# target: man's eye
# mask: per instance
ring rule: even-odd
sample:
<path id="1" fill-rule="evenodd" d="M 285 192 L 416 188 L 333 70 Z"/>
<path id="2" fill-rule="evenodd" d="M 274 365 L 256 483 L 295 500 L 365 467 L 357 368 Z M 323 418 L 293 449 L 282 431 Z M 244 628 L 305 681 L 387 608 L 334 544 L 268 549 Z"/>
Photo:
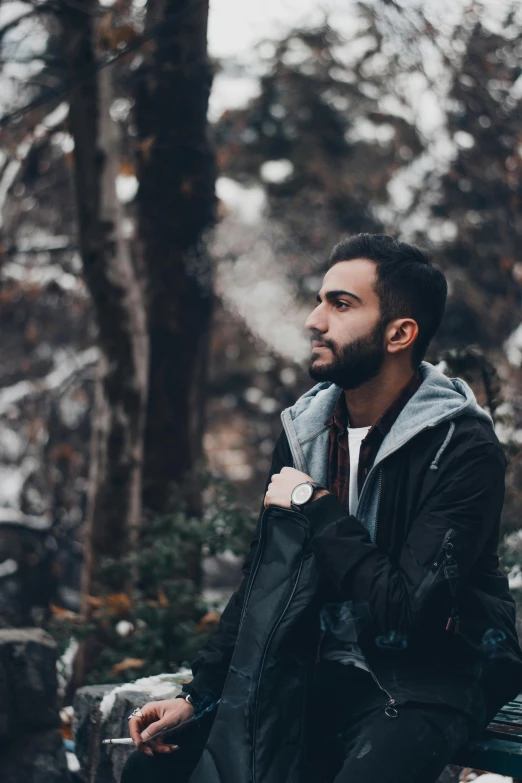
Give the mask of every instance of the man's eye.
<path id="1" fill-rule="evenodd" d="M 336 306 L 337 308 L 341 307 L 345 307 L 347 308 L 350 306 L 349 303 L 340 301 L 338 301 L 336 302 Z"/>

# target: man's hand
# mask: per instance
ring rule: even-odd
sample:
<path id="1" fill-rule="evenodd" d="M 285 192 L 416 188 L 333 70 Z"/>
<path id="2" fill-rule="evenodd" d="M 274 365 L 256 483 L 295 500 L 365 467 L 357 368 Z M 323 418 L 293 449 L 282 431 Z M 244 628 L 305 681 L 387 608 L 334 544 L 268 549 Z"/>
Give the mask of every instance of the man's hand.
<path id="1" fill-rule="evenodd" d="M 169 753 L 178 749 L 178 745 L 169 743 L 160 737 L 154 740 L 148 738 L 167 727 L 171 728 L 192 718 L 194 714 L 194 707 L 182 699 L 173 699 L 151 702 L 140 708 L 144 718 L 136 717 L 129 719 L 129 727 L 130 735 L 140 751 L 153 756 L 153 752 L 164 753 Z"/>
<path id="2" fill-rule="evenodd" d="M 300 483 L 314 481 L 311 477 L 302 472 L 290 467 L 283 467 L 280 473 L 272 475 L 270 484 L 268 486 L 264 501 L 264 507 L 271 505 L 287 509 L 291 509 L 291 494 L 295 487 Z M 314 500 L 328 493 L 326 489 L 317 489 L 313 497 Z"/>

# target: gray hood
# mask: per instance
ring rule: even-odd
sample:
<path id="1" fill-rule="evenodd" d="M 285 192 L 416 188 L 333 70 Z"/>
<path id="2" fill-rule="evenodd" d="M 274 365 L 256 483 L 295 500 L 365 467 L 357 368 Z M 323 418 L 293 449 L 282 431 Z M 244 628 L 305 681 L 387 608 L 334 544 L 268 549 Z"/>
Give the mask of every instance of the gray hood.
<path id="1" fill-rule="evenodd" d="M 362 491 L 357 515 L 372 533 L 377 509 L 376 502 L 372 501 L 375 487 L 376 466 L 387 456 L 398 449 L 422 431 L 448 421 L 448 434 L 442 446 L 434 457 L 431 467 L 436 469 L 443 452 L 453 433 L 455 419 L 461 416 L 473 416 L 485 420 L 493 427 L 491 416 L 479 406 L 473 392 L 466 382 L 458 378 L 448 378 L 429 362 L 422 362 L 419 369 L 422 379 L 420 387 L 406 404 L 383 441 Z M 332 414 L 342 389 L 331 382 L 321 382 L 299 398 L 294 405 L 284 410 L 281 415 L 283 425 L 292 454 L 295 468 L 306 473 L 326 487 L 328 474 L 329 427 L 324 423 Z"/>

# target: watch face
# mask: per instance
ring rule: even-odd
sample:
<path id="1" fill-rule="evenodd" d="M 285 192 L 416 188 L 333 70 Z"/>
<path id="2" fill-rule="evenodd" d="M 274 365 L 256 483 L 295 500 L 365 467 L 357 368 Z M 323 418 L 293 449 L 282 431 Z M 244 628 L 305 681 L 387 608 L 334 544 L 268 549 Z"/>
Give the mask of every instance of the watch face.
<path id="1" fill-rule="evenodd" d="M 309 501 L 312 496 L 314 491 L 314 487 L 307 483 L 303 483 L 294 488 L 291 497 L 291 501 L 297 505 L 302 505 Z"/>

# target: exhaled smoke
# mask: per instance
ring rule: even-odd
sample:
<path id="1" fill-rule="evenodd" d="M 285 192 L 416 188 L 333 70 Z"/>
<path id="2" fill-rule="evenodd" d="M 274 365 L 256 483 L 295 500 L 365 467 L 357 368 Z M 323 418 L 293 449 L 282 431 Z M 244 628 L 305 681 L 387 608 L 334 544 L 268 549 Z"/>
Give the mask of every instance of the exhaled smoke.
<path id="1" fill-rule="evenodd" d="M 506 639 L 506 633 L 501 629 L 491 628 L 486 630 L 482 638 L 480 647 L 483 657 L 488 660 L 496 659 L 502 655 L 502 644 Z"/>
<path id="2" fill-rule="evenodd" d="M 351 601 L 329 603 L 323 606 L 320 613 L 320 626 L 322 631 L 328 631 L 334 636 L 341 641 L 353 643 L 357 641 L 358 636 L 368 616 L 368 608 L 366 604 L 358 604 Z"/>
<path id="3" fill-rule="evenodd" d="M 382 649 L 398 651 L 406 649 L 408 644 L 408 640 L 406 635 L 398 631 L 393 630 L 384 635 L 375 637 L 375 642 L 376 646 Z"/>
<path id="4" fill-rule="evenodd" d="M 230 665 L 230 671 L 231 675 L 235 675 L 233 689 L 228 687 L 228 693 L 221 698 L 220 703 L 228 706 L 234 709 L 243 707 L 249 700 L 253 690 L 252 673 L 248 668 L 240 668 Z"/>
<path id="5" fill-rule="evenodd" d="M 213 711 L 216 708 L 218 701 L 213 695 L 208 694 L 201 697 L 197 704 L 194 711 L 194 717 L 197 719 L 201 718 L 205 713 Z"/>

